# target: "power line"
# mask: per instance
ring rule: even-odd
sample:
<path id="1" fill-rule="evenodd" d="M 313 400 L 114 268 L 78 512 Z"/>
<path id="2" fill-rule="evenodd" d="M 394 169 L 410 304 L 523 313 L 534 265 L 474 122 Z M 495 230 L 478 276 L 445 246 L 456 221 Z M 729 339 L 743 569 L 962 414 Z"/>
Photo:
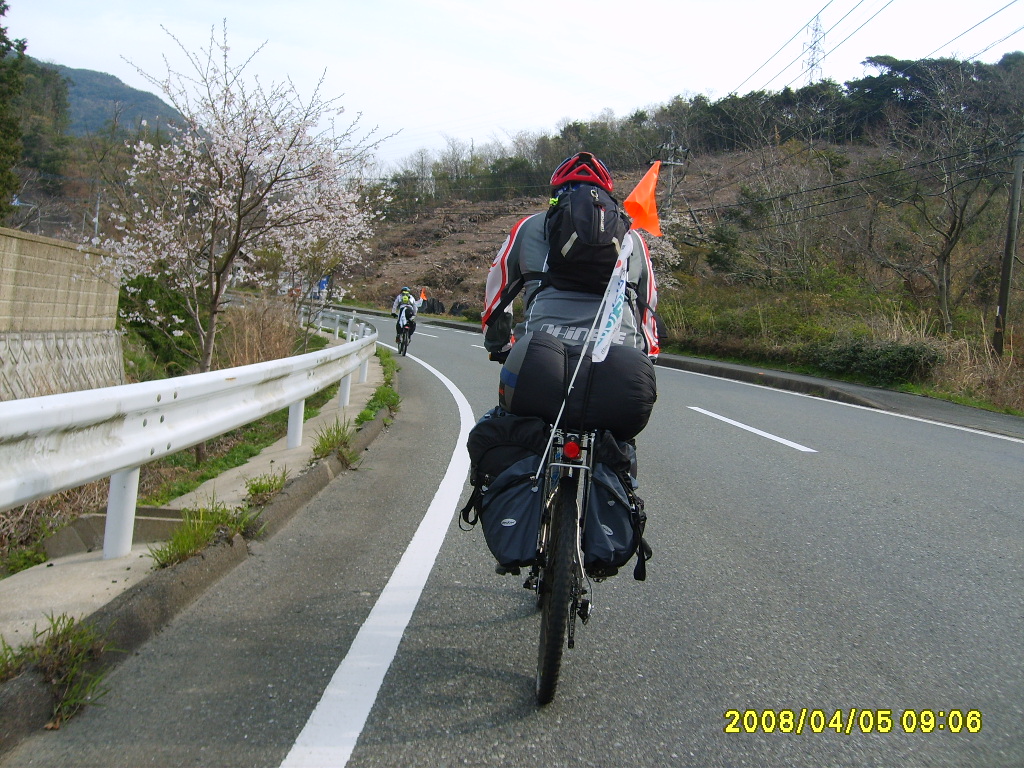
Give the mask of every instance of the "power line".
<path id="1" fill-rule="evenodd" d="M 977 148 L 971 148 L 962 152 L 951 154 L 914 164 L 902 166 L 898 168 L 843 181 L 802 190 L 797 190 L 738 203 L 725 204 L 707 208 L 694 209 L 698 212 L 708 212 L 770 202 L 806 194 L 825 191 L 906 171 L 929 166 L 935 163 L 966 156 L 977 151 Z M 989 162 L 997 162 L 1013 155 L 1007 154 L 968 165 L 965 169 L 981 166 Z M 826 201 L 822 203 L 816 203 L 810 206 L 825 204 L 833 201 Z M 849 198 L 837 198 L 840 200 Z M 857 194 L 868 194 L 865 192 Z"/>
<path id="2" fill-rule="evenodd" d="M 770 224 L 760 227 L 756 227 L 737 231 L 738 235 L 779 228 L 822 218 L 831 217 L 844 213 L 861 209 L 863 205 L 855 205 L 838 210 L 832 210 L 812 216 Z M 790 213 L 807 210 L 834 202 L 840 202 L 870 194 L 866 191 L 831 201 L 821 202 L 798 208 L 790 209 Z M 995 176 L 1003 175 L 997 172 L 992 172 L 979 177 L 971 177 L 960 182 L 956 186 L 974 181 L 978 181 Z M 921 196 L 924 197 L 933 197 L 940 196 L 941 192 Z M 712 209 L 696 209 L 701 212 Z M 907 203 L 908 198 L 898 202 Z"/>
<path id="3" fill-rule="evenodd" d="M 936 53 L 946 47 L 991 19 L 1003 11 L 1015 4 L 1019 0 L 1012 0 L 1009 3 L 991 14 L 971 27 L 937 48 L 923 58 L 927 59 L 932 57 Z M 997 43 L 993 43 L 993 46 L 997 44 L 1003 41 L 998 41 Z M 974 58 L 981 54 L 975 54 Z M 1008 39 L 1009 36 L 1003 39 Z"/>
<path id="4" fill-rule="evenodd" d="M 1023 30 L 1024 30 L 1024 25 L 1013 32 L 987 46 L 987 47 L 971 56 L 968 60 L 972 60 L 976 59 L 997 45 L 1009 39 Z"/>
<path id="5" fill-rule="evenodd" d="M 793 219 L 748 229 L 737 230 L 737 234 L 744 234 L 780 228 L 818 219 L 835 216 L 844 213 L 861 209 L 864 205 L 854 205 L 838 210 L 832 210 L 822 213 L 797 219 Z M 787 213 L 797 213 L 830 204 L 858 198 L 870 193 L 865 191 L 841 198 L 815 203 L 805 206 L 790 209 Z M 997 171 L 978 177 L 974 177 L 963 180 L 961 184 L 1001 175 Z M 695 212 L 708 212 L 716 209 L 695 209 Z M 936 197 L 942 193 L 933 193 L 921 197 Z M 908 202 L 907 198 L 899 202 Z"/>

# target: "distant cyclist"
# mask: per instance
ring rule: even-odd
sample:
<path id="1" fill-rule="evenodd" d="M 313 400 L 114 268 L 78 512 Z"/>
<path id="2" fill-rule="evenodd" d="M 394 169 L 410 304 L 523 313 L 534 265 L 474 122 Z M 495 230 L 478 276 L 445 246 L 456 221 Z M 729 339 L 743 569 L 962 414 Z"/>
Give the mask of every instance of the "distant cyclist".
<path id="1" fill-rule="evenodd" d="M 423 302 L 423 298 L 414 297 L 409 287 L 403 287 L 393 302 L 391 313 L 393 317 L 397 317 L 396 330 L 396 343 L 399 343 L 399 337 L 403 328 L 408 328 L 410 337 L 414 334 L 416 326 L 415 317 L 418 310 Z"/>

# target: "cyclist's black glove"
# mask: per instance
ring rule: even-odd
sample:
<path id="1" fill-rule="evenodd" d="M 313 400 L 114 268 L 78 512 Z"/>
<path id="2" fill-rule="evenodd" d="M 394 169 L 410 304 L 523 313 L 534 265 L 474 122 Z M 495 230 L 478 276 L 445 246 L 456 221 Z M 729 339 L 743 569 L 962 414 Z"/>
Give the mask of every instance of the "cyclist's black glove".
<path id="1" fill-rule="evenodd" d="M 503 364 L 504 364 L 509 354 L 510 349 L 505 351 L 497 352 L 491 352 L 489 355 L 489 360 Z"/>

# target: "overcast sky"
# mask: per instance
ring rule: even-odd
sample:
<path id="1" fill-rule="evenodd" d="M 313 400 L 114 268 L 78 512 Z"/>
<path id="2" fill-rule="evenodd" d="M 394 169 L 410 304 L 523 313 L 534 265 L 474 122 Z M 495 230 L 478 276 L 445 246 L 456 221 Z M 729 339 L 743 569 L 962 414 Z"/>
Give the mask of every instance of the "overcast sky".
<path id="1" fill-rule="evenodd" d="M 308 96 L 325 73 L 325 96 L 340 96 L 349 116 L 362 113 L 361 126 L 399 135 L 384 144 L 379 157 L 391 164 L 421 149 L 442 150 L 448 137 L 463 142 L 505 141 L 519 131 L 553 133 L 564 119 L 590 119 L 609 109 L 618 116 L 683 95 L 707 94 L 713 100 L 734 92 L 804 85 L 810 26 L 817 15 L 824 37 L 820 45 L 820 74 L 840 82 L 865 74 L 861 62 L 870 55 L 888 55 L 910 59 L 948 55 L 995 63 L 1005 51 L 1024 50 L 1024 3 L 1019 0 L 755 0 L 311 0 L 94 0 L 8 0 L 10 8 L 2 22 L 10 37 L 28 39 L 28 53 L 39 60 L 110 73 L 133 87 L 153 90 L 135 68 L 157 76 L 165 73 L 164 55 L 179 69 L 183 59 L 168 31 L 191 50 L 199 50 L 226 18 L 236 64 L 266 43 L 249 68 L 266 82 L 290 77 L 304 96 Z"/>

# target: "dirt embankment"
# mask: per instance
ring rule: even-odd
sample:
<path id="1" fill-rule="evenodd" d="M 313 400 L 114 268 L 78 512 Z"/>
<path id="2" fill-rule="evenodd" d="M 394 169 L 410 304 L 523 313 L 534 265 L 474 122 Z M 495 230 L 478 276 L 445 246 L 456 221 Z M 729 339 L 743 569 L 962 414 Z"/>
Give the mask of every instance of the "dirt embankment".
<path id="1" fill-rule="evenodd" d="M 506 201 L 473 203 L 466 201 L 456 201 L 407 221 L 385 222 L 380 225 L 365 263 L 352 277 L 351 287 L 353 299 L 387 305 L 404 285 L 417 292 L 424 287 L 428 297 L 439 300 L 448 312 L 454 304 L 481 309 L 486 276 L 491 262 L 511 228 L 523 216 L 543 210 L 547 201 L 542 198 L 523 198 Z"/>

